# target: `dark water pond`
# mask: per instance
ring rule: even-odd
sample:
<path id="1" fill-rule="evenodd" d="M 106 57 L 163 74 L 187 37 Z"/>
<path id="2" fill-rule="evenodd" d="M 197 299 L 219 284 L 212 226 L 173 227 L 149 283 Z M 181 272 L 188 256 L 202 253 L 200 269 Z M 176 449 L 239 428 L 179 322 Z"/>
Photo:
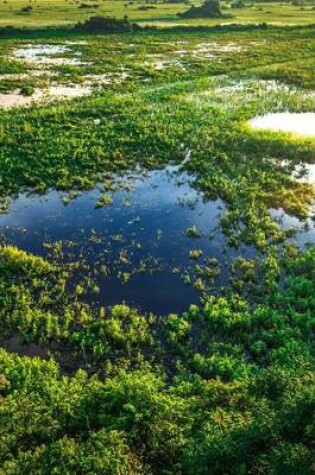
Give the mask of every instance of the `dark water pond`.
<path id="1" fill-rule="evenodd" d="M 164 169 L 145 173 L 139 171 L 117 178 L 106 187 L 116 189 L 105 193 L 113 203 L 100 207 L 94 206 L 105 192 L 103 184 L 65 204 L 62 200 L 66 195 L 52 190 L 44 196 L 22 194 L 11 203 L 9 213 L 0 217 L 0 231 L 5 241 L 35 254 L 46 256 L 49 251 L 46 244 L 62 241 L 62 259 L 66 262 L 80 260 L 81 265 L 76 278 L 93 280 L 98 288 L 97 292 L 88 290 L 86 297 L 90 303 L 97 305 L 113 305 L 124 301 L 143 310 L 162 314 L 185 311 L 190 304 L 200 302 L 200 291 L 194 284 L 196 265 L 208 265 L 209 259 L 217 259 L 222 273 L 215 278 L 213 285 L 217 287 L 226 284 L 228 279 L 227 266 L 231 259 L 241 254 L 251 258 L 255 252 L 251 248 L 235 250 L 227 247 L 225 238 L 220 230 L 220 218 L 226 209 L 220 200 L 204 201 L 202 194 L 193 188 L 190 177 L 177 166 L 170 166 Z M 193 260 L 191 253 L 194 249 L 200 256 Z M 187 286 L 187 276 L 191 276 L 191 284 Z"/>

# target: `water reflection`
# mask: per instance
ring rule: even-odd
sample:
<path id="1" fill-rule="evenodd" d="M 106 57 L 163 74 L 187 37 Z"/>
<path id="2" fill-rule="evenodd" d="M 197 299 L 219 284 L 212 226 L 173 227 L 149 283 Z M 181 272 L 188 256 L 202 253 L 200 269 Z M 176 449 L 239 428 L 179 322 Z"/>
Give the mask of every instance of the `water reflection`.
<path id="1" fill-rule="evenodd" d="M 94 305 L 113 305 L 124 301 L 143 310 L 162 314 L 185 311 L 191 303 L 200 303 L 200 293 L 194 285 L 195 265 L 208 265 L 209 259 L 217 263 L 221 271 L 209 283 L 212 292 L 229 282 L 229 265 L 232 259 L 240 255 L 249 258 L 254 258 L 255 250 L 249 246 L 236 249 L 229 248 L 220 228 L 220 219 L 225 210 L 222 200 L 205 201 L 201 193 L 192 186 L 191 178 L 177 166 L 170 166 L 164 169 L 148 172 L 136 171 L 98 185 L 94 190 L 84 193 L 69 202 L 65 194 L 53 190 L 44 196 L 22 194 L 11 204 L 9 213 L 0 217 L 0 230 L 5 240 L 27 251 L 44 256 L 51 251 L 50 244 L 61 240 L 63 253 L 61 258 L 64 262 L 81 261 L 74 285 L 79 282 L 92 280 L 94 285 L 86 286 L 88 301 Z M 315 240 L 314 222 L 310 219 L 305 223 L 286 215 L 280 210 L 272 210 L 272 215 L 281 221 L 282 228 L 295 227 L 299 231 L 293 239 L 302 247 Z M 189 237 L 191 229 L 197 230 L 198 237 Z M 94 206 L 105 197 L 104 206 L 99 207 Z M 187 285 L 187 276 L 191 276 L 191 285 Z"/>
<path id="2" fill-rule="evenodd" d="M 46 255 L 48 251 L 45 243 L 59 241 L 67 243 L 64 248 L 64 260 L 68 261 L 80 258 L 83 264 L 89 266 L 88 273 L 94 275 L 101 292 L 89 298 L 96 304 L 111 305 L 123 301 L 147 311 L 165 313 L 184 310 L 192 303 L 200 301 L 198 293 L 192 286 L 185 285 L 182 274 L 196 264 L 189 257 L 189 251 L 197 248 L 203 252 L 200 262 L 205 258 L 215 258 L 222 262 L 228 258 L 223 249 L 226 240 L 219 229 L 219 218 L 225 207 L 220 200 L 204 202 L 201 194 L 192 187 L 188 175 L 175 166 L 170 166 L 165 169 L 153 171 L 145 174 L 138 172 L 115 180 L 114 187 L 122 188 L 105 194 L 112 199 L 112 205 L 96 208 L 95 204 L 104 191 L 100 185 L 94 190 L 83 194 L 65 205 L 62 201 L 63 194 L 53 191 L 42 197 L 21 194 L 10 206 L 10 212 L 0 218 L 0 228 L 7 241 L 35 254 Z M 187 229 L 192 227 L 197 228 L 201 236 L 193 240 L 187 234 Z"/>

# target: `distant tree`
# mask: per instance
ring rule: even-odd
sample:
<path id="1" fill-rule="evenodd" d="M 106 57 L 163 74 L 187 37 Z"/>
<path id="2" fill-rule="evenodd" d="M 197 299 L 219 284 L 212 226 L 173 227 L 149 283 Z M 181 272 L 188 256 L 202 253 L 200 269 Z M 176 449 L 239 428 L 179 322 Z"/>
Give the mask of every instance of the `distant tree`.
<path id="1" fill-rule="evenodd" d="M 92 17 L 87 20 L 83 23 L 78 23 L 75 27 L 76 30 L 94 33 L 127 32 L 136 30 L 140 28 L 137 24 L 130 22 L 126 16 L 122 19 L 119 19 L 111 17 Z"/>
<path id="2" fill-rule="evenodd" d="M 231 4 L 231 8 L 235 9 L 244 8 L 245 6 L 245 4 L 243 0 L 233 0 Z"/>
<path id="3" fill-rule="evenodd" d="M 192 6 L 190 9 L 185 12 L 183 12 L 180 16 L 184 18 L 218 18 L 222 16 L 222 14 L 220 0 L 206 0 L 204 4 L 199 7 Z"/>
<path id="4" fill-rule="evenodd" d="M 95 9 L 100 7 L 100 5 L 98 4 L 91 4 L 83 3 L 77 8 L 82 9 Z"/>
<path id="5" fill-rule="evenodd" d="M 22 13 L 31 13 L 33 9 L 34 8 L 30 5 L 24 7 L 22 7 L 20 11 Z"/>

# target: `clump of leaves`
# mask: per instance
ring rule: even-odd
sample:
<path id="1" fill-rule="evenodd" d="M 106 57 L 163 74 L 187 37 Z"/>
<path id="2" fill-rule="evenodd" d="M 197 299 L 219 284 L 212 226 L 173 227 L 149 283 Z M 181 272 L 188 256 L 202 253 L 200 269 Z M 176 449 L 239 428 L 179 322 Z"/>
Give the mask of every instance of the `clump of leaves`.
<path id="1" fill-rule="evenodd" d="M 201 235 L 200 231 L 198 230 L 196 226 L 195 226 L 188 228 L 186 231 L 187 236 L 191 238 L 199 238 Z"/>
<path id="2" fill-rule="evenodd" d="M 113 199 L 110 195 L 104 194 L 97 202 L 95 205 L 95 208 L 100 208 L 105 206 L 109 206 L 113 204 Z"/>

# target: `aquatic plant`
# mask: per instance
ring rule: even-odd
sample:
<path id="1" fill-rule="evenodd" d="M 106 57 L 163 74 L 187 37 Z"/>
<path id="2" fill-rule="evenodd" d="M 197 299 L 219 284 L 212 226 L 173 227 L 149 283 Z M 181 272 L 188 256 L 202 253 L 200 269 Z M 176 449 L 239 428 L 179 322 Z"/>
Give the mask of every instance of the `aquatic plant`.
<path id="1" fill-rule="evenodd" d="M 99 199 L 95 205 L 96 208 L 100 208 L 104 206 L 108 206 L 112 204 L 113 202 L 113 201 L 112 197 L 106 194 Z"/>
<path id="2" fill-rule="evenodd" d="M 200 231 L 196 228 L 198 227 L 195 226 L 188 228 L 186 231 L 187 236 L 193 238 L 199 238 L 200 236 Z"/>
<path id="3" fill-rule="evenodd" d="M 189 258 L 192 259 L 197 259 L 202 256 L 203 253 L 202 250 L 198 249 L 194 249 L 189 252 Z"/>

